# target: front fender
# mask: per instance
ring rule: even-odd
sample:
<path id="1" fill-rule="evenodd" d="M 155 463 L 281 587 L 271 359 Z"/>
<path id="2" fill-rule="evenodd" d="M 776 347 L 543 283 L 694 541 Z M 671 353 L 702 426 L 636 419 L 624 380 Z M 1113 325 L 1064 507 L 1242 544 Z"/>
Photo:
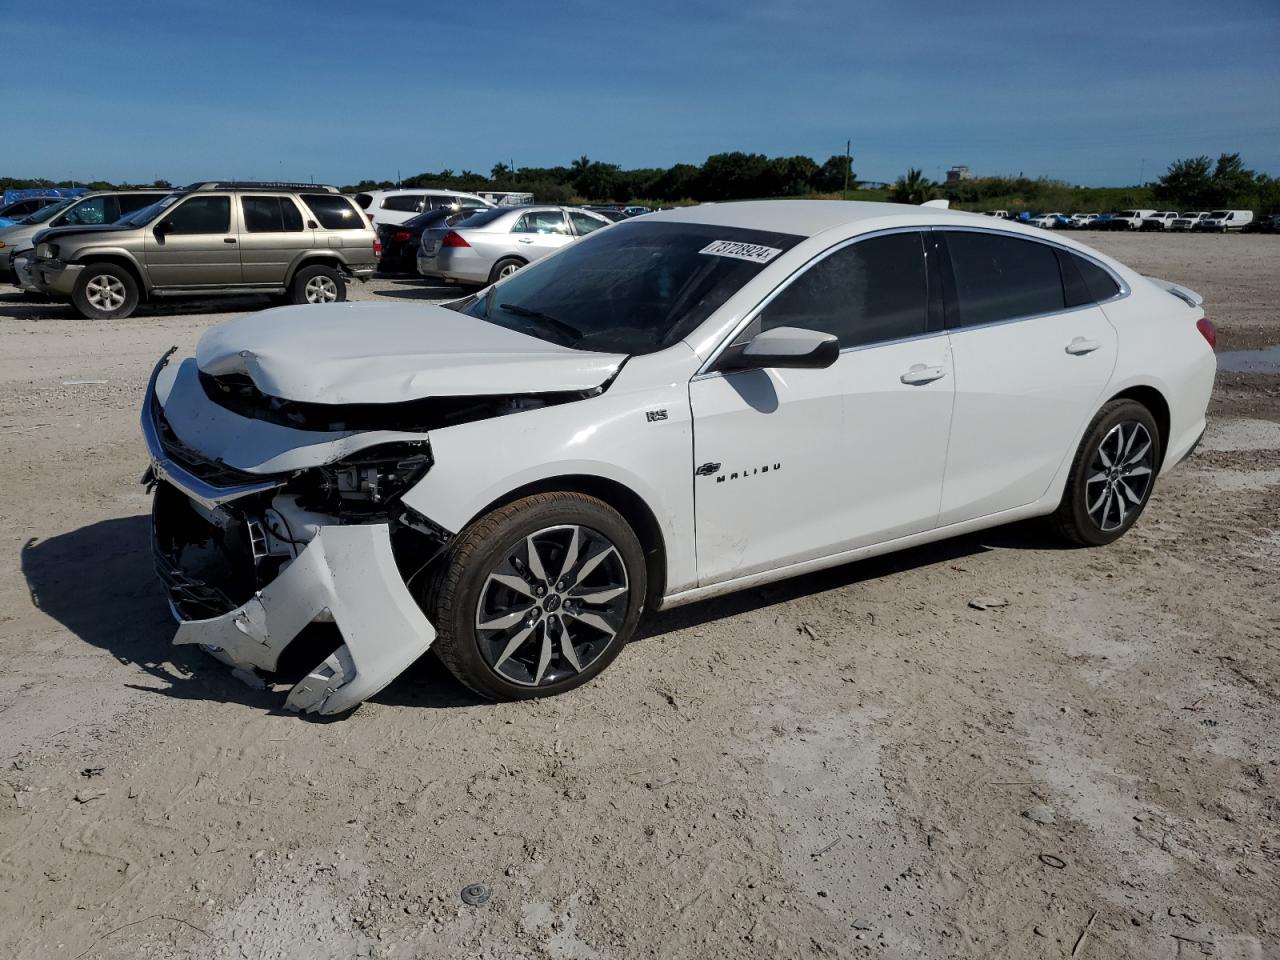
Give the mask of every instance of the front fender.
<path id="1" fill-rule="evenodd" d="M 432 431 L 430 435 L 434 464 L 422 480 L 402 497 L 405 504 L 449 530 L 460 531 L 492 505 L 527 485 L 572 476 L 589 476 L 618 483 L 642 499 L 657 520 L 665 543 L 669 593 L 695 583 L 692 459 L 692 426 L 686 380 L 671 378 L 661 385 L 621 391 L 617 383 L 599 397 Z"/>

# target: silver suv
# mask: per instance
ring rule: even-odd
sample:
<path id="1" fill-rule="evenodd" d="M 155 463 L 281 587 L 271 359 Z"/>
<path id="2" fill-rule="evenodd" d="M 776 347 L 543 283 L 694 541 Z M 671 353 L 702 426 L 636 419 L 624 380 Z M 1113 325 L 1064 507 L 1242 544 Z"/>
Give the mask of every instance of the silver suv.
<path id="1" fill-rule="evenodd" d="M 348 280 L 370 278 L 379 254 L 377 236 L 357 207 L 334 187 L 309 184 L 210 182 L 186 187 L 108 226 L 49 229 L 36 236 L 32 275 L 37 289 L 55 298 L 69 300 L 81 315 L 95 320 L 131 316 L 140 300 L 168 296 L 206 296 L 252 292 L 288 296 L 295 304 L 344 301 Z"/>

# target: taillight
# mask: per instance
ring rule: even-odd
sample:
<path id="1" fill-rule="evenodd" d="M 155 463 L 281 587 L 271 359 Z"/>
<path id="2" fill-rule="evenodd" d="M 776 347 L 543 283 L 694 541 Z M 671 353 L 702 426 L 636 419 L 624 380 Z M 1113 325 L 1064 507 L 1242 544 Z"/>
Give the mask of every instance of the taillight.
<path id="1" fill-rule="evenodd" d="M 1216 351 L 1217 331 L 1213 322 L 1206 317 L 1198 320 L 1196 326 L 1199 331 L 1208 343 L 1212 349 Z"/>
<path id="2" fill-rule="evenodd" d="M 392 237 L 392 242 L 408 242 L 411 238 L 411 233 L 408 231 L 396 231 Z"/>
<path id="3" fill-rule="evenodd" d="M 380 257 L 382 253 L 382 244 L 380 238 L 375 237 L 373 241 L 373 255 L 376 257 Z"/>
<path id="4" fill-rule="evenodd" d="M 457 233 L 453 231 L 449 231 L 440 242 L 443 247 L 465 248 L 470 246 L 468 242 Z"/>

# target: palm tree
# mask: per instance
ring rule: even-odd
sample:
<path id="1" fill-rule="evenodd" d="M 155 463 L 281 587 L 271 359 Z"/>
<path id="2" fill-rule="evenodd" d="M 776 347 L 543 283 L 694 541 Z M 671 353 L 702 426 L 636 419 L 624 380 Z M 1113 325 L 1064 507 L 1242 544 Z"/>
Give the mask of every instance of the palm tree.
<path id="1" fill-rule="evenodd" d="M 575 178 L 583 173 L 590 167 L 591 162 L 586 154 L 573 161 L 571 167 L 571 172 Z"/>
<path id="2" fill-rule="evenodd" d="M 918 168 L 909 168 L 908 172 L 897 180 L 891 190 L 890 199 L 894 202 L 918 205 L 932 198 L 935 185 Z"/>

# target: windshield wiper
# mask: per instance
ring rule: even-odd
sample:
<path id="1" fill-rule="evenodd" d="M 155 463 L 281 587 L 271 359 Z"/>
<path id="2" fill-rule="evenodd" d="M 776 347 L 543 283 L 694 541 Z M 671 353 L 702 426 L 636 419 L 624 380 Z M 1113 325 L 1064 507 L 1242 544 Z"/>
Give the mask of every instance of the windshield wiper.
<path id="1" fill-rule="evenodd" d="M 520 317 L 541 321 L 546 325 L 566 336 L 575 340 L 580 340 L 584 336 L 581 330 L 566 322 L 542 312 L 512 304 L 500 303 L 499 308 Z"/>

